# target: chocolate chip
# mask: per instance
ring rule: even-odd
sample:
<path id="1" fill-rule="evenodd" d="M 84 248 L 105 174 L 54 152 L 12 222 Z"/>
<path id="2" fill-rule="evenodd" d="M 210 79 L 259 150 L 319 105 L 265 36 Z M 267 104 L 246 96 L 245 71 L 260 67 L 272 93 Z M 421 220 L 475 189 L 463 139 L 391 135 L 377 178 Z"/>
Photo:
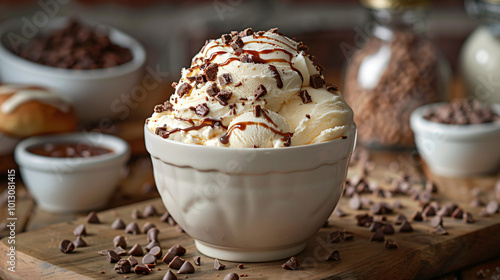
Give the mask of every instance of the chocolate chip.
<path id="1" fill-rule="evenodd" d="M 254 60 L 252 55 L 247 53 L 246 53 L 242 55 L 239 60 L 244 63 L 254 63 Z"/>
<path id="2" fill-rule="evenodd" d="M 378 228 L 370 238 L 370 242 L 374 242 L 372 241 L 379 242 L 383 242 L 385 241 L 385 237 L 383 232 L 381 228 Z"/>
<path id="3" fill-rule="evenodd" d="M 448 232 L 440 225 L 438 225 L 438 226 L 432 229 L 431 232 L 438 235 L 448 235 Z"/>
<path id="4" fill-rule="evenodd" d="M 253 30 L 251 29 L 253 28 L 246 28 L 246 29 L 240 32 L 239 34 L 241 37 L 250 36 L 254 34 Z"/>
<path id="5" fill-rule="evenodd" d="M 463 215 L 463 219 L 464 223 L 474 223 L 475 221 L 475 220 L 470 212 L 465 212 Z"/>
<path id="6" fill-rule="evenodd" d="M 194 255 L 193 260 L 195 264 L 195 265 L 200 266 L 201 264 L 201 257 L 199 256 L 195 256 Z"/>
<path id="7" fill-rule="evenodd" d="M 148 266 L 139 264 L 137 265 L 136 265 L 134 269 L 134 273 L 139 274 L 148 275 L 151 271 L 151 270 Z"/>
<path id="8" fill-rule="evenodd" d="M 162 250 L 160 246 L 156 246 L 150 249 L 149 254 L 154 255 L 156 259 L 160 259 L 162 255 Z"/>
<path id="9" fill-rule="evenodd" d="M 224 85 L 229 84 L 233 82 L 232 80 L 232 76 L 228 73 L 224 73 L 218 77 L 219 83 L 221 86 Z"/>
<path id="10" fill-rule="evenodd" d="M 110 263 L 114 263 L 118 262 L 121 258 L 115 251 L 111 250 L 110 249 L 107 253 L 106 258 L 107 258 L 107 262 Z"/>
<path id="11" fill-rule="evenodd" d="M 85 225 L 83 224 L 78 225 L 74 230 L 73 233 L 75 236 L 83 236 L 87 235 Z"/>
<path id="12" fill-rule="evenodd" d="M 131 215 L 132 219 L 137 220 L 135 219 L 140 219 L 144 218 L 144 217 L 141 212 L 137 209 L 133 209 Z"/>
<path id="13" fill-rule="evenodd" d="M 151 228 L 155 228 L 157 226 L 155 225 L 154 224 L 150 222 L 146 222 L 143 226 L 142 229 L 142 233 L 147 233 Z"/>
<path id="14" fill-rule="evenodd" d="M 191 274 L 195 272 L 195 269 L 189 261 L 185 261 L 179 269 L 178 272 L 178 274 Z"/>
<path id="15" fill-rule="evenodd" d="M 256 105 L 255 107 L 254 105 L 254 111 L 253 109 L 254 116 L 258 118 L 259 117 L 261 116 L 262 110 L 261 106 L 260 105 Z"/>
<path id="16" fill-rule="evenodd" d="M 338 88 L 337 86 L 330 83 L 326 83 L 325 85 L 327 90 L 334 93 L 337 93 L 339 89 Z"/>
<path id="17" fill-rule="evenodd" d="M 499 208 L 499 205 L 497 201 L 491 200 L 486 206 L 486 208 L 485 208 L 488 213 L 492 215 L 498 212 Z"/>
<path id="18" fill-rule="evenodd" d="M 143 250 L 140 244 L 136 244 L 129 250 L 128 254 L 132 256 L 143 256 L 144 254 Z"/>
<path id="19" fill-rule="evenodd" d="M 100 224 L 100 222 L 97 215 L 94 211 L 91 211 L 86 218 L 87 223 L 92 224 Z"/>
<path id="20" fill-rule="evenodd" d="M 301 269 L 301 266 L 299 262 L 295 257 L 291 257 L 290 259 L 280 266 L 286 270 L 297 270 Z"/>
<path id="21" fill-rule="evenodd" d="M 163 280 L 176 280 L 178 279 L 176 275 L 170 270 L 169 269 L 163 278 Z"/>
<path id="22" fill-rule="evenodd" d="M 206 91 L 208 95 L 212 97 L 217 95 L 220 91 L 221 90 L 217 87 L 216 83 L 212 83 L 209 87 L 207 87 Z"/>
<path id="23" fill-rule="evenodd" d="M 152 205 L 146 205 L 143 211 L 143 216 L 145 217 L 149 217 L 158 216 L 158 212 L 154 206 Z"/>
<path id="24" fill-rule="evenodd" d="M 385 235 L 389 235 L 394 234 L 395 231 L 393 226 L 390 224 L 384 224 L 386 225 L 382 226 L 382 231 Z"/>
<path id="25" fill-rule="evenodd" d="M 385 243 L 385 247 L 388 249 L 397 249 L 398 247 L 398 246 L 394 240 L 390 239 L 386 239 Z"/>
<path id="26" fill-rule="evenodd" d="M 229 45 L 234 49 L 232 50 L 235 50 L 243 48 L 244 44 L 244 43 L 240 37 L 239 36 L 235 38 L 234 38 L 233 42 Z"/>
<path id="27" fill-rule="evenodd" d="M 156 241 L 158 241 L 158 236 L 160 231 L 155 227 L 153 227 L 148 230 L 146 234 L 147 236 L 147 242 Z"/>
<path id="28" fill-rule="evenodd" d="M 359 214 L 355 216 L 355 218 L 357 221 L 357 225 L 360 226 L 365 227 L 369 227 L 373 221 L 373 217 L 367 214 Z"/>
<path id="29" fill-rule="evenodd" d="M 138 226 L 136 222 L 131 222 L 126 226 L 125 231 L 126 233 L 133 234 L 135 235 L 140 233 L 139 227 Z"/>
<path id="30" fill-rule="evenodd" d="M 225 280 L 239 280 L 239 275 L 235 273 L 230 273 L 226 275 L 224 279 Z"/>
<path id="31" fill-rule="evenodd" d="M 126 248 L 127 246 L 127 244 L 124 236 L 120 235 L 116 236 L 113 240 L 114 244 L 114 247 L 119 247 L 119 246 L 123 248 Z"/>
<path id="32" fill-rule="evenodd" d="M 453 212 L 451 216 L 452 218 L 457 219 L 462 219 L 463 217 L 463 210 L 459 209 L 461 208 L 456 208 Z"/>
<path id="33" fill-rule="evenodd" d="M 401 226 L 399 230 L 399 232 L 411 232 L 413 231 L 413 227 L 411 225 L 408 221 L 404 221 Z"/>
<path id="34" fill-rule="evenodd" d="M 168 251 L 162 259 L 162 262 L 166 263 L 167 264 L 168 264 L 174 259 L 176 255 L 172 252 Z"/>
<path id="35" fill-rule="evenodd" d="M 400 225 L 405 221 L 407 220 L 406 216 L 402 214 L 398 214 L 395 219 L 394 222 L 396 225 Z"/>
<path id="36" fill-rule="evenodd" d="M 310 76 L 310 84 L 313 88 L 317 89 L 323 87 L 325 83 L 324 79 L 318 74 L 317 74 Z"/>
<path id="37" fill-rule="evenodd" d="M 123 256 L 127 254 L 127 251 L 120 246 L 116 247 L 114 250 L 119 256 Z"/>
<path id="38" fill-rule="evenodd" d="M 156 240 L 152 240 L 145 248 L 148 252 L 153 248 L 157 246 L 160 246 L 160 243 Z"/>
<path id="39" fill-rule="evenodd" d="M 435 208 L 429 205 L 430 206 L 425 207 L 424 211 L 422 212 L 423 218 L 424 216 L 427 220 L 428 217 L 432 217 L 436 215 L 436 211 Z"/>
<path id="40" fill-rule="evenodd" d="M 152 264 L 156 265 L 156 257 L 153 255 L 149 253 L 145 255 L 144 256 L 142 259 L 142 263 L 148 265 L 148 264 Z"/>
<path id="41" fill-rule="evenodd" d="M 167 222 L 168 217 L 170 217 L 170 215 L 168 211 L 166 212 L 160 217 L 160 221 L 165 222 Z"/>
<path id="42" fill-rule="evenodd" d="M 184 260 L 178 256 L 175 256 L 172 260 L 168 265 L 169 268 L 178 269 L 182 266 L 185 260 Z"/>
<path id="43" fill-rule="evenodd" d="M 370 225 L 369 230 L 371 232 L 375 232 L 377 230 L 382 228 L 382 223 L 380 222 L 375 221 Z"/>
<path id="44" fill-rule="evenodd" d="M 443 220 L 441 216 L 438 215 L 434 217 L 430 222 L 431 227 L 443 226 Z"/>
<path id="45" fill-rule="evenodd" d="M 192 87 L 191 85 L 187 83 L 184 83 L 177 87 L 176 92 L 179 96 L 180 97 L 182 97 L 187 94 L 191 91 Z"/>
<path id="46" fill-rule="evenodd" d="M 174 245 L 169 249 L 169 252 L 171 252 L 177 256 L 182 256 L 186 253 L 186 249 L 180 245 L 178 244 Z"/>
<path id="47" fill-rule="evenodd" d="M 333 232 L 332 232 L 328 235 L 328 239 L 330 243 L 336 243 L 340 242 L 344 240 L 343 235 L 340 231 L 335 231 Z"/>
<path id="48" fill-rule="evenodd" d="M 382 214 L 389 214 L 393 212 L 392 208 L 387 203 L 383 202 L 380 202 L 370 207 L 370 212 L 373 214 L 381 215 Z"/>
<path id="49" fill-rule="evenodd" d="M 343 217 L 347 215 L 343 209 L 339 207 L 338 207 L 334 210 L 333 214 L 334 216 L 339 217 Z"/>
<path id="50" fill-rule="evenodd" d="M 102 250 L 98 251 L 98 254 L 102 256 L 106 256 L 109 250 Z"/>
<path id="51" fill-rule="evenodd" d="M 339 261 L 341 260 L 339 251 L 337 250 L 332 250 L 327 256 L 325 259 L 327 261 Z"/>
<path id="52" fill-rule="evenodd" d="M 75 248 L 75 247 L 74 243 L 69 240 L 62 240 L 59 245 L 59 249 L 64 253 L 68 253 L 72 252 Z"/>
<path id="53" fill-rule="evenodd" d="M 200 73 L 200 74 L 195 75 L 195 80 L 197 84 L 203 84 L 207 82 L 207 78 L 206 75 Z"/>
<path id="54" fill-rule="evenodd" d="M 423 217 L 421 212 L 420 211 L 416 211 L 413 215 L 412 217 L 412 221 L 423 221 Z"/>
<path id="55" fill-rule="evenodd" d="M 122 219 L 118 218 L 117 217 L 111 225 L 111 228 L 114 229 L 118 230 L 119 229 L 125 229 L 126 226 Z"/>
<path id="56" fill-rule="evenodd" d="M 311 96 L 308 94 L 307 90 L 304 90 L 300 91 L 299 95 L 301 98 L 303 103 L 306 104 L 312 102 Z"/>
<path id="57" fill-rule="evenodd" d="M 232 96 L 232 92 L 228 90 L 224 90 L 223 88 L 215 97 L 215 98 L 220 104 L 224 106 L 228 105 L 228 101 L 231 97 Z"/>
<path id="58" fill-rule="evenodd" d="M 81 235 L 77 236 L 76 240 L 73 242 L 76 248 L 81 247 L 86 247 L 87 245 L 87 243 L 83 240 L 81 236 L 79 236 Z"/>
<path id="59" fill-rule="evenodd" d="M 214 269 L 217 270 L 223 270 L 225 267 L 225 265 L 221 263 L 220 262 L 218 259 L 215 259 L 214 262 Z"/>
<path id="60" fill-rule="evenodd" d="M 125 259 L 120 259 L 115 265 L 114 270 L 118 272 L 116 273 L 123 274 L 130 273 L 131 271 L 132 266 L 129 260 Z"/>
<path id="61" fill-rule="evenodd" d="M 210 63 L 206 68 L 205 70 L 205 74 L 208 81 L 216 81 L 217 79 L 218 68 L 218 64 L 214 63 Z"/>
<path id="62" fill-rule="evenodd" d="M 129 256 L 127 259 L 131 264 L 132 267 L 136 266 L 137 264 L 138 266 L 138 262 L 137 259 L 132 256 Z"/>
<path id="63" fill-rule="evenodd" d="M 302 51 L 307 52 L 309 49 L 302 41 L 298 43 L 297 48 L 298 51 Z"/>
<path id="64" fill-rule="evenodd" d="M 223 44 L 228 45 L 230 42 L 232 38 L 233 37 L 229 34 L 224 34 L 221 36 L 221 40 Z"/>

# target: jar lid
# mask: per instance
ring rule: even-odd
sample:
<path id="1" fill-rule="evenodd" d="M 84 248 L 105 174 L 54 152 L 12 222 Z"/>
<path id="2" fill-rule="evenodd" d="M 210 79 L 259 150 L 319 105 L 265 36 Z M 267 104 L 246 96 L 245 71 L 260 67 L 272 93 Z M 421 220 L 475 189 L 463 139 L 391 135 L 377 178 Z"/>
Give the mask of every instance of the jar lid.
<path id="1" fill-rule="evenodd" d="M 430 4 L 430 0 L 361 0 L 362 5 L 363 5 L 369 8 L 380 9 L 390 9 L 401 8 L 420 7 L 427 6 Z M 489 1 L 494 1 L 499 2 L 500 0 L 486 0 Z"/>

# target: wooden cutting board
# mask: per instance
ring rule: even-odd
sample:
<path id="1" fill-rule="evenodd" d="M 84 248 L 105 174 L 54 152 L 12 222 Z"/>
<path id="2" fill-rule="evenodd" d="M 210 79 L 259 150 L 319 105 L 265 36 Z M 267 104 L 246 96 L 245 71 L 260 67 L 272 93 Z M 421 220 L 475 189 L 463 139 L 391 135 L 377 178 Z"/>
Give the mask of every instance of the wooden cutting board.
<path id="1" fill-rule="evenodd" d="M 421 187 L 426 177 L 437 182 L 439 192 L 434 198 L 442 204 L 449 202 L 451 197 L 461 208 L 472 213 L 477 220 L 474 224 L 466 224 L 459 220 L 444 217 L 444 225 L 449 235 L 441 236 L 430 233 L 429 221 L 412 222 L 414 233 L 398 233 L 399 226 L 395 226 L 396 233 L 385 237 L 396 241 L 400 248 L 392 250 L 386 249 L 383 243 L 369 241 L 372 234 L 367 228 L 357 226 L 354 215 L 369 212 L 365 210 L 353 210 L 349 208 L 349 198 L 343 197 L 338 205 L 347 213 L 345 217 L 330 217 L 328 227 L 321 228 L 310 241 L 306 249 L 296 257 L 302 263 L 302 269 L 294 271 L 284 270 L 281 266 L 286 260 L 263 263 L 244 263 L 244 269 L 237 268 L 238 263 L 222 261 L 226 266 L 226 270 L 216 271 L 213 267 L 214 259 L 203 256 L 194 274 L 179 275 L 179 279 L 223 279 L 228 272 L 248 275 L 240 279 L 425 279 L 441 275 L 500 256 L 500 213 L 487 217 L 478 217 L 479 208 L 469 206 L 471 188 L 479 188 L 484 200 L 492 199 L 495 177 L 464 179 L 454 179 L 435 177 L 421 169 L 409 154 L 372 153 L 372 167 L 368 174 L 367 180 L 384 188 L 391 187 L 388 179 L 397 177 L 399 172 L 388 170 L 395 162 L 413 176 L 414 187 Z M 16 273 L 8 272 L 9 239 L 4 238 L 0 243 L 0 279 L 123 279 L 126 275 L 131 279 L 162 279 L 169 267 L 161 262 L 150 275 L 118 274 L 113 270 L 114 265 L 107 263 L 105 257 L 98 255 L 98 251 L 113 248 L 113 238 L 120 234 L 126 236 L 129 248 L 136 243 L 147 246 L 145 234 L 135 235 L 125 234 L 123 230 L 113 230 L 110 226 L 116 217 L 120 217 L 127 223 L 133 221 L 131 214 L 134 209 L 142 210 L 150 203 L 162 213 L 166 211 L 159 198 L 98 213 L 101 224 L 85 224 L 89 235 L 83 238 L 90 246 L 77 249 L 68 255 L 59 251 L 58 244 L 63 239 L 74 240 L 73 231 L 76 226 L 85 222 L 83 218 L 53 225 L 33 231 L 15 235 Z M 159 217 L 136 220 L 140 227 L 148 221 L 154 223 L 160 230 L 160 242 L 164 252 L 174 244 L 179 244 L 188 249 L 184 259 L 192 262 L 192 257 L 199 255 L 192 239 L 187 234 L 178 232 L 175 227 L 161 221 Z M 378 198 L 369 193 L 361 196 L 376 202 L 383 200 L 390 204 L 399 199 L 403 206 L 397 213 L 386 215 L 392 224 L 398 212 L 410 217 L 420 206 L 408 196 L 397 196 L 393 198 Z M 354 239 L 337 243 L 329 243 L 329 233 L 344 229 L 354 233 Z M 325 261 L 326 254 L 333 249 L 339 249 L 342 261 Z M 350 167 L 348 177 L 352 178 L 359 175 L 364 169 L 357 165 Z"/>

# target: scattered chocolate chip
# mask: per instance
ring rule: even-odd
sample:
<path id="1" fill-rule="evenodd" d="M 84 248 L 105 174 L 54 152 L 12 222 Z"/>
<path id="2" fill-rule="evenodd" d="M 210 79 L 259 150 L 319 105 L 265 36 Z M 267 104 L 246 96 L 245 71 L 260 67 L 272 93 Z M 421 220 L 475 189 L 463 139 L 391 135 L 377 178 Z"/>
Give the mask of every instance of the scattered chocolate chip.
<path id="1" fill-rule="evenodd" d="M 122 219 L 118 218 L 117 217 L 111 225 L 111 228 L 114 229 L 118 230 L 119 229 L 125 229 L 126 226 Z"/>
<path id="2" fill-rule="evenodd" d="M 198 74 L 194 76 L 195 80 L 197 84 L 203 84 L 207 82 L 207 78 L 206 75 L 202 74 Z"/>
<path id="3" fill-rule="evenodd" d="M 385 247 L 388 249 L 397 249 L 398 247 L 398 246 L 395 242 L 394 240 L 390 239 L 386 239 L 385 243 Z"/>
<path id="4" fill-rule="evenodd" d="M 475 220 L 470 212 L 465 212 L 463 215 L 463 219 L 464 223 L 474 223 L 475 221 Z"/>
<path id="5" fill-rule="evenodd" d="M 83 236 L 87 235 L 85 225 L 83 224 L 78 225 L 74 230 L 73 233 L 75 236 Z"/>
<path id="6" fill-rule="evenodd" d="M 246 28 L 246 29 L 240 32 L 239 34 L 241 37 L 250 36 L 254 34 L 253 30 L 251 29 L 253 28 Z"/>
<path id="7" fill-rule="evenodd" d="M 118 262 L 121 258 L 115 251 L 111 250 L 110 249 L 107 253 L 106 258 L 107 258 L 107 262 L 110 263 L 114 263 Z"/>
<path id="8" fill-rule="evenodd" d="M 221 40 L 223 44 L 228 45 L 230 42 L 232 38 L 233 37 L 229 34 L 224 34 L 221 36 Z"/>
<path id="9" fill-rule="evenodd" d="M 291 257 L 290 259 L 280 266 L 286 270 L 297 270 L 301 269 L 301 266 L 299 262 L 295 257 Z"/>
<path id="10" fill-rule="evenodd" d="M 312 117 L 308 114 L 304 115 L 306 116 L 306 118 L 310 119 Z"/>
<path id="11" fill-rule="evenodd" d="M 420 211 L 416 211 L 413 215 L 411 220 L 414 221 L 423 221 L 423 217 L 421 212 Z"/>
<path id="12" fill-rule="evenodd" d="M 382 228 L 382 223 L 380 222 L 375 221 L 373 222 L 372 222 L 369 228 L 370 233 L 371 232 L 375 232 L 377 230 Z"/>
<path id="13" fill-rule="evenodd" d="M 132 256 L 130 256 L 126 259 L 131 263 L 132 268 L 133 267 L 137 265 L 138 265 L 138 260 Z"/>
<path id="14" fill-rule="evenodd" d="M 143 211 L 143 216 L 145 217 L 149 217 L 158 216 L 158 212 L 154 206 L 152 205 L 146 205 Z"/>
<path id="15" fill-rule="evenodd" d="M 428 206 L 423 210 L 422 215 L 423 217 L 427 219 L 428 217 L 432 217 L 436 215 L 436 211 L 435 208 L 429 205 L 430 206 Z"/>
<path id="16" fill-rule="evenodd" d="M 59 245 L 59 249 L 64 253 L 68 253 L 72 252 L 75 248 L 75 247 L 74 243 L 69 240 L 62 240 Z"/>
<path id="17" fill-rule="evenodd" d="M 220 89 L 218 88 L 216 83 L 212 83 L 211 85 L 207 87 L 206 91 L 208 95 L 212 97 L 217 95 L 220 91 Z"/>
<path id="18" fill-rule="evenodd" d="M 184 260 L 178 256 L 175 256 L 172 260 L 168 265 L 169 268 L 178 269 L 182 266 L 185 260 Z"/>
<path id="19" fill-rule="evenodd" d="M 327 90 L 334 93 L 337 93 L 339 89 L 338 88 L 337 86 L 330 83 L 326 83 L 325 85 Z"/>
<path id="20" fill-rule="evenodd" d="M 144 254 L 143 250 L 140 244 L 136 244 L 129 250 L 128 254 L 132 256 L 143 256 Z"/>
<path id="21" fill-rule="evenodd" d="M 155 225 L 154 224 L 150 222 L 146 222 L 143 226 L 142 229 L 142 233 L 147 233 L 151 228 L 155 228 L 157 226 Z"/>
<path id="22" fill-rule="evenodd" d="M 255 107 L 254 105 L 254 111 L 253 109 L 254 116 L 258 118 L 259 117 L 261 116 L 262 110 L 261 106 L 260 105 L 256 105 Z"/>
<path id="23" fill-rule="evenodd" d="M 355 216 L 355 218 L 357 221 L 357 225 L 360 226 L 365 227 L 369 227 L 373 221 L 373 217 L 367 214 L 359 214 Z"/>
<path id="24" fill-rule="evenodd" d="M 125 229 L 125 232 L 129 234 L 132 234 L 136 235 L 140 233 L 139 227 L 138 226 L 136 222 L 132 222 L 128 224 Z"/>
<path id="25" fill-rule="evenodd" d="M 79 236 L 81 235 L 77 236 L 76 240 L 73 242 L 76 248 L 82 247 L 86 247 L 87 245 L 87 243 L 83 240 L 81 236 Z"/>
<path id="26" fill-rule="evenodd" d="M 310 84 L 313 88 L 317 89 L 323 87 L 325 83 L 324 79 L 318 74 L 317 74 L 310 76 Z"/>
<path id="27" fill-rule="evenodd" d="M 331 232 L 328 236 L 328 239 L 330 243 L 337 243 L 343 241 L 344 239 L 342 232 L 338 231 L 333 231 L 335 232 Z"/>
<path id="28" fill-rule="evenodd" d="M 127 244 L 124 236 L 120 235 L 116 236 L 113 240 L 114 244 L 114 247 L 119 247 L 119 246 L 123 248 L 126 248 L 127 246 Z"/>
<path id="29" fill-rule="evenodd" d="M 444 207 L 443 207 L 438 211 L 437 215 L 444 217 L 451 217 L 452 211 L 451 213 L 451 208 L 447 206 Z"/>
<path id="30" fill-rule="evenodd" d="M 207 115 L 210 111 L 206 103 L 202 103 L 202 104 L 197 105 L 195 109 L 195 113 L 203 117 Z"/>
<path id="31" fill-rule="evenodd" d="M 407 220 L 406 216 L 402 214 L 398 214 L 395 219 L 394 222 L 396 225 L 400 225 L 405 221 Z"/>
<path id="32" fill-rule="evenodd" d="M 399 230 L 399 232 L 411 232 L 413 231 L 413 227 L 411 225 L 408 221 L 404 221 L 401 226 Z"/>
<path id="33" fill-rule="evenodd" d="M 395 231 L 393 226 L 390 224 L 385 224 L 385 225 L 381 227 L 382 231 L 385 235 L 389 235 L 394 234 Z"/>
<path id="34" fill-rule="evenodd" d="M 361 199 L 359 195 L 356 193 L 355 192 L 349 201 L 349 207 L 352 209 L 356 210 L 360 210 L 362 207 Z"/>
<path id="35" fill-rule="evenodd" d="M 184 261 L 184 262 L 180 268 L 179 267 L 178 274 L 191 274 L 195 272 L 195 269 L 192 264 L 188 261 Z"/>
<path id="36" fill-rule="evenodd" d="M 120 256 L 123 256 L 127 254 L 127 251 L 123 248 L 120 246 L 116 247 L 115 247 L 114 251 Z"/>
<path id="37" fill-rule="evenodd" d="M 150 249 L 149 254 L 154 255 L 156 259 L 160 259 L 162 255 L 162 250 L 160 246 L 156 246 Z"/>
<path id="38" fill-rule="evenodd" d="M 232 43 L 230 45 L 232 49 L 233 47 L 233 50 L 237 50 L 243 48 L 244 44 L 243 40 L 239 37 L 235 37 L 237 38 L 234 38 Z"/>
<path id="39" fill-rule="evenodd" d="M 459 208 L 456 208 L 453 212 L 451 216 L 452 218 L 457 219 L 462 219 L 463 217 L 463 210 Z"/>
<path id="40" fill-rule="evenodd" d="M 385 214 L 389 214 L 393 212 L 393 210 L 391 206 L 384 202 L 380 202 L 376 204 L 375 204 L 370 207 L 370 212 L 373 214 L 380 215 Z"/>
<path id="41" fill-rule="evenodd" d="M 160 243 L 156 240 L 152 240 L 145 248 L 148 252 L 153 248 L 157 246 L 160 246 Z"/>
<path id="42" fill-rule="evenodd" d="M 167 211 L 160 217 L 160 221 L 165 222 L 167 222 L 168 218 L 169 216 L 170 218 L 170 215 L 168 211 Z"/>
<path id="43" fill-rule="evenodd" d="M 239 275 L 235 273 L 232 272 L 232 273 L 227 274 L 224 278 L 224 280 L 239 280 Z"/>
<path id="44" fill-rule="evenodd" d="M 300 98 L 301 96 L 302 101 L 304 104 L 311 103 L 312 101 L 311 96 L 309 94 L 307 90 L 301 90 L 299 93 Z"/>
<path id="45" fill-rule="evenodd" d="M 302 51 L 307 52 L 309 49 L 302 41 L 298 43 L 297 48 L 298 51 Z"/>
<path id="46" fill-rule="evenodd" d="M 435 228 L 435 227 L 439 226 L 443 226 L 443 220 L 441 216 L 438 215 L 436 216 L 435 217 L 431 219 L 430 223 L 431 227 Z"/>
<path id="47" fill-rule="evenodd" d="M 241 55 L 239 60 L 244 63 L 254 63 L 254 59 L 252 55 L 247 53 L 243 53 L 245 54 Z"/>
<path id="48" fill-rule="evenodd" d="M 205 71 L 206 77 L 208 81 L 216 81 L 217 79 L 218 68 L 218 64 L 214 63 L 211 63 L 206 67 Z"/>
<path id="49" fill-rule="evenodd" d="M 486 206 L 486 208 L 485 208 L 488 213 L 492 215 L 498 212 L 499 208 L 499 205 L 497 201 L 491 200 Z"/>
<path id="50" fill-rule="evenodd" d="M 232 92 L 228 90 L 222 89 L 215 97 L 215 98 L 220 104 L 224 106 L 228 105 L 228 101 L 231 97 L 232 96 Z"/>
<path id="51" fill-rule="evenodd" d="M 168 264 L 174 259 L 176 255 L 172 252 L 168 251 L 162 259 L 162 262 L 166 263 L 167 264 Z"/>
<path id="52" fill-rule="evenodd" d="M 97 212 L 91 211 L 86 218 L 87 223 L 92 224 L 100 224 L 100 222 L 96 213 Z"/>
<path id="53" fill-rule="evenodd" d="M 139 264 L 137 265 L 136 265 L 134 269 L 134 273 L 139 274 L 148 275 L 151 271 L 151 270 L 148 266 Z"/>
<path id="54" fill-rule="evenodd" d="M 114 270 L 118 272 L 116 273 L 123 274 L 130 273 L 131 271 L 132 266 L 129 260 L 125 259 L 120 259 L 115 265 Z"/>
<path id="55" fill-rule="evenodd" d="M 156 257 L 153 255 L 149 253 L 145 255 L 144 256 L 142 259 L 142 263 L 148 265 L 148 264 L 152 264 L 156 265 Z"/>
<path id="56" fill-rule="evenodd" d="M 163 278 L 163 280 L 176 280 L 178 279 L 176 275 L 170 270 L 169 269 Z"/>
<path id="57" fill-rule="evenodd" d="M 224 73 L 218 77 L 219 83 L 221 86 L 224 85 L 229 84 L 233 82 L 231 74 L 227 73 Z"/>
<path id="58" fill-rule="evenodd" d="M 155 227 L 153 227 L 148 230 L 146 234 L 147 236 L 147 242 L 156 241 L 158 241 L 158 236 L 160 231 Z"/>
<path id="59" fill-rule="evenodd" d="M 327 256 L 325 259 L 327 261 L 339 261 L 341 260 L 339 251 L 337 250 L 332 250 Z"/>
<path id="60" fill-rule="evenodd" d="M 186 253 L 186 249 L 180 245 L 178 244 L 174 245 L 169 249 L 169 252 L 171 252 L 175 255 L 178 256 L 182 256 Z"/>
<path id="61" fill-rule="evenodd" d="M 377 242 L 383 242 L 385 241 L 385 237 L 383 232 L 381 228 L 378 228 L 370 238 L 370 242 L 376 241 Z"/>
<path id="62" fill-rule="evenodd" d="M 144 218 L 144 217 L 141 212 L 137 209 L 133 209 L 131 215 L 132 219 L 134 219 L 135 220 Z"/>
<path id="63" fill-rule="evenodd" d="M 217 270 L 223 270 L 225 267 L 225 265 L 221 263 L 220 262 L 218 259 L 215 259 L 214 262 L 214 269 Z"/>
<path id="64" fill-rule="evenodd" d="M 176 92 L 179 96 L 180 97 L 182 97 L 187 94 L 191 91 L 192 87 L 190 84 L 186 83 L 182 83 L 181 85 L 177 87 Z"/>
<path id="65" fill-rule="evenodd" d="M 195 264 L 195 265 L 200 266 L 201 264 L 201 257 L 199 256 L 195 256 L 194 255 L 193 260 Z"/>
<path id="66" fill-rule="evenodd" d="M 334 216 L 339 217 L 343 217 L 347 215 L 340 207 L 338 207 L 334 210 L 333 214 Z"/>
<path id="67" fill-rule="evenodd" d="M 432 229 L 431 232 L 438 235 L 448 235 L 448 232 L 440 225 L 438 225 L 438 226 Z"/>

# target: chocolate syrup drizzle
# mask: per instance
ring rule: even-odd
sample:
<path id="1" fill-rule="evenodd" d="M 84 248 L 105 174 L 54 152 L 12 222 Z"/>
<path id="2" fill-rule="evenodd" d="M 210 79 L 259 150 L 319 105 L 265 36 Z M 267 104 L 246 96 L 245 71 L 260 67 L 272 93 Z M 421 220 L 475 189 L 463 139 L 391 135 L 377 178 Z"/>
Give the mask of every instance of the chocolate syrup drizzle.
<path id="1" fill-rule="evenodd" d="M 208 118 L 204 118 L 206 119 L 202 119 L 200 124 L 196 125 L 193 124 L 195 123 L 191 120 L 190 119 L 189 122 L 194 125 L 193 126 L 185 128 L 176 128 L 171 130 L 165 131 L 162 135 L 163 138 L 168 138 L 170 134 L 181 131 L 185 131 L 198 130 L 204 127 L 209 126 L 214 127 L 219 126 L 227 130 L 227 127 L 223 125 L 221 121 L 216 119 Z M 181 120 L 188 121 L 188 120 L 183 119 L 179 119 Z"/>
<path id="2" fill-rule="evenodd" d="M 232 126 L 227 133 L 220 138 L 220 142 L 223 144 L 227 144 L 229 143 L 229 139 L 234 129 L 238 129 L 243 131 L 246 130 L 247 126 L 250 125 L 258 125 L 266 128 L 270 130 L 274 133 L 284 137 L 280 140 L 285 141 L 293 136 L 293 133 L 286 133 L 279 131 L 276 129 L 271 127 L 264 123 L 248 121 L 249 122 L 244 122 L 238 123 Z"/>

